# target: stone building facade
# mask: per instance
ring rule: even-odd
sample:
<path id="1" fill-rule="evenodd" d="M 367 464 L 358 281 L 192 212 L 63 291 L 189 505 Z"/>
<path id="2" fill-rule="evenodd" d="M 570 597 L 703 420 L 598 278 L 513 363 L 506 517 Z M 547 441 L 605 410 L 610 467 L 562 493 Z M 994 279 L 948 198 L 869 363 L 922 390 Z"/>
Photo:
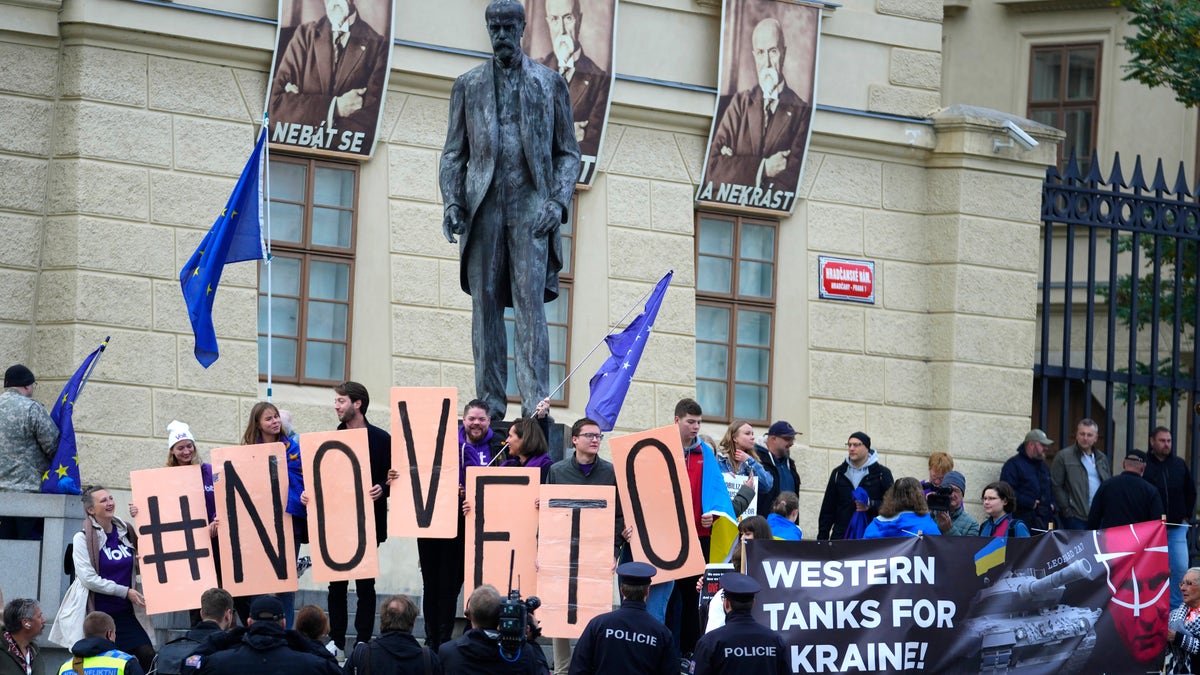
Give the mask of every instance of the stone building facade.
<path id="1" fill-rule="evenodd" d="M 113 338 L 75 413 L 84 481 L 127 488 L 129 471 L 163 465 L 167 422 L 189 421 L 203 451 L 238 442 L 252 404 L 267 394 L 257 364 L 259 313 L 256 268 L 248 262 L 227 267 L 214 314 L 222 357 L 206 371 L 197 364 L 176 276 L 227 197 L 253 143 L 265 96 L 275 30 L 274 1 L 0 0 L 6 23 L 0 30 L 0 195 L 0 362 L 29 364 L 43 381 L 37 397 L 46 400 L 105 335 Z M 928 453 L 947 449 L 968 477 L 968 497 L 993 478 L 1028 428 L 1037 280 L 1040 182 L 1060 134 L 1030 126 L 1042 145 L 1033 151 L 992 149 L 1005 115 L 945 101 L 941 0 L 858 0 L 824 10 L 816 107 L 807 166 L 794 214 L 780 221 L 759 218 L 775 235 L 768 406 L 761 422 L 786 418 L 804 434 L 793 453 L 802 472 L 802 527 L 811 533 L 828 472 L 844 459 L 847 434 L 864 429 L 895 474 L 923 477 Z M 613 104 L 596 183 L 577 197 L 567 326 L 572 367 L 668 268 L 677 272 L 615 433 L 670 424 L 675 401 L 697 391 L 697 214 L 694 199 L 715 99 L 721 9 L 709 0 L 620 0 Z M 449 0 L 441 3 L 395 3 L 396 40 L 379 144 L 357 171 L 348 378 L 364 382 L 381 403 L 391 385 L 457 386 L 460 404 L 474 396 L 468 299 L 458 288 L 457 249 L 443 240 L 436 168 L 444 139 L 450 84 L 488 51 L 480 2 Z M 876 301 L 868 305 L 821 300 L 816 286 L 819 254 L 874 260 Z M 276 382 L 272 399 L 292 412 L 301 432 L 335 426 L 328 385 Z M 383 570 L 395 590 L 419 591 L 411 542 L 389 542 Z M 571 380 L 554 416 L 567 423 L 582 414 L 597 357 Z M 704 429 L 719 439 L 726 424 L 717 419 Z M 381 424 L 384 406 L 376 402 L 367 417 Z"/>

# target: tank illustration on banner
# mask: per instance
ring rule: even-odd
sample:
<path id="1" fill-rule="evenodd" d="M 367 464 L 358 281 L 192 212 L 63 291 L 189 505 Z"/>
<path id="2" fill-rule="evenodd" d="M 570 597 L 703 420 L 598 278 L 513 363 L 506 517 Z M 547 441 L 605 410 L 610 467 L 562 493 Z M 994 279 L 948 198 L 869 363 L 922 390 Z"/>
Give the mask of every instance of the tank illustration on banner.
<path id="1" fill-rule="evenodd" d="M 1060 603 L 1067 584 L 1091 578 L 1092 566 L 1088 560 L 1080 559 L 1064 568 L 1040 579 L 1030 570 L 1009 572 L 976 594 L 971 604 L 971 612 L 965 624 L 967 634 L 976 636 L 978 641 L 953 671 L 957 672 L 1046 674 L 1059 673 L 1066 675 L 1080 671 L 1095 646 L 1096 636 L 1094 628 L 1102 610 L 1067 606 Z"/>

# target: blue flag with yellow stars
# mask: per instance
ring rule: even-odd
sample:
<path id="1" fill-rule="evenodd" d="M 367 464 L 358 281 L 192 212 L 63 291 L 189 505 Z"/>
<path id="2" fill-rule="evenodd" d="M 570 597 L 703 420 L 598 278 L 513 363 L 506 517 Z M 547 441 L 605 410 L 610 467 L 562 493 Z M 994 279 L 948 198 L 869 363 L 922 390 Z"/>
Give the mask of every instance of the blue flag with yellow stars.
<path id="1" fill-rule="evenodd" d="M 585 411 L 587 416 L 597 421 L 602 431 L 611 431 L 614 426 L 662 302 L 674 272 L 670 270 L 657 284 L 644 306 L 644 310 L 620 334 L 608 335 L 605 339 L 611 355 L 601 366 L 589 382 L 590 396 Z"/>
<path id="2" fill-rule="evenodd" d="M 262 231 L 263 166 L 265 159 L 266 125 L 264 125 L 256 145 L 224 209 L 180 273 L 180 281 L 195 339 L 194 353 L 200 364 L 206 368 L 218 359 L 218 347 L 212 319 L 213 303 L 224 265 L 230 263 L 264 258 L 264 245 Z"/>
<path id="3" fill-rule="evenodd" d="M 50 415 L 60 432 L 56 452 L 47 471 L 42 475 L 41 492 L 51 494 L 81 494 L 77 445 L 73 425 L 73 414 L 74 406 L 93 363 L 105 349 L 108 343 L 107 338 L 99 347 L 88 355 L 67 383 L 56 400 Z"/>

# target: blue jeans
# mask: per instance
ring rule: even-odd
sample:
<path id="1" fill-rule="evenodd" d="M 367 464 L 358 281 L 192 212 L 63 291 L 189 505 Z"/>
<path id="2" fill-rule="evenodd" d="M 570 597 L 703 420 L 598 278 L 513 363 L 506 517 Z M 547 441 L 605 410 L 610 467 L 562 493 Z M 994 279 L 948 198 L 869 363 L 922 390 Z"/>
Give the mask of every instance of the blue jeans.
<path id="1" fill-rule="evenodd" d="M 1170 596 L 1171 608 L 1178 607 L 1182 602 L 1182 594 L 1180 585 L 1189 566 L 1189 560 L 1187 538 L 1189 528 L 1186 524 L 1178 525 L 1167 523 L 1167 533 L 1169 560 L 1171 577 Z"/>
<path id="2" fill-rule="evenodd" d="M 674 585 L 674 581 L 668 581 L 659 584 L 655 584 L 650 586 L 646 602 L 648 612 L 658 621 L 665 624 L 667 606 L 672 594 Z"/>

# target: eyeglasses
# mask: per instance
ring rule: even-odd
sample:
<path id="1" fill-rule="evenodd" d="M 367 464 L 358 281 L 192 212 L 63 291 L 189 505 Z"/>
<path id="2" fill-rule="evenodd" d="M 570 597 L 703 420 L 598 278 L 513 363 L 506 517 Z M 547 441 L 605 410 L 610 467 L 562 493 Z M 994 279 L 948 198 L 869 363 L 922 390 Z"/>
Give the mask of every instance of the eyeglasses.
<path id="1" fill-rule="evenodd" d="M 857 441 L 854 441 L 846 443 L 846 447 L 850 448 L 865 447 L 863 443 Z"/>
<path id="2" fill-rule="evenodd" d="M 591 441 L 598 441 L 603 439 L 604 435 L 603 433 L 583 433 L 578 436 L 585 439 Z"/>

